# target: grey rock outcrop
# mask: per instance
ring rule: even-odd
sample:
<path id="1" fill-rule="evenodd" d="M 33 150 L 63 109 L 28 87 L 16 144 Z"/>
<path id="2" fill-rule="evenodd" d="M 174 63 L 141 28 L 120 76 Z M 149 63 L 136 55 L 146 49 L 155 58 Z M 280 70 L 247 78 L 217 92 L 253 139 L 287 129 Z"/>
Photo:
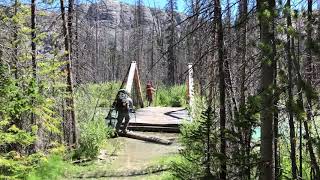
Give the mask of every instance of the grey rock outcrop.
<path id="1" fill-rule="evenodd" d="M 97 4 L 92 4 L 89 8 L 87 13 L 86 18 L 91 21 L 98 21 L 100 25 L 111 28 L 115 28 L 124 29 L 128 30 L 134 27 L 137 20 L 136 18 L 137 10 L 138 6 L 131 5 L 115 0 L 104 0 Z M 160 22 L 165 24 L 168 18 L 168 14 L 163 10 L 162 10 L 144 6 L 140 7 L 142 11 L 141 16 L 141 25 L 145 26 L 148 30 L 148 27 L 154 25 L 158 26 Z M 176 21 L 178 24 L 185 17 L 183 14 L 177 13 L 176 16 Z"/>
<path id="2" fill-rule="evenodd" d="M 169 13 L 164 10 L 142 6 L 139 7 L 114 0 L 101 0 L 97 4 L 85 5 L 81 5 L 78 10 L 80 12 L 79 15 L 78 41 L 81 42 L 78 63 L 80 68 L 90 66 L 91 72 L 84 69 L 79 72 L 83 78 L 92 77 L 97 81 L 114 80 L 121 80 L 125 75 L 125 68 L 128 67 L 131 61 L 137 61 L 139 65 L 141 79 L 144 80 L 151 78 L 152 73 L 150 69 L 156 61 L 162 63 L 157 63 L 157 67 L 152 70 L 156 69 L 164 73 L 159 73 L 158 78 L 165 79 L 165 73 L 167 69 L 167 61 L 165 52 L 169 46 L 168 41 L 169 32 L 168 27 L 171 25 Z M 183 32 L 183 27 L 178 24 L 187 17 L 180 13 L 175 13 L 175 31 L 177 42 L 179 37 Z M 177 61 L 182 63 L 185 58 L 181 53 L 185 50 L 181 48 L 176 53 Z"/>

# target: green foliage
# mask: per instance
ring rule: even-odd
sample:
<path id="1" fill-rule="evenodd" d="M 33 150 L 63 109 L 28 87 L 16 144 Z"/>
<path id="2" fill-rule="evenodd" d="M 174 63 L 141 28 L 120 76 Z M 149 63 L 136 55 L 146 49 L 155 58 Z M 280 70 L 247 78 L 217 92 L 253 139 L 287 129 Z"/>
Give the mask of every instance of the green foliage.
<path id="1" fill-rule="evenodd" d="M 317 148 L 315 149 L 317 149 L 317 153 L 315 153 L 319 156 L 317 157 L 320 157 L 320 137 L 316 137 L 315 140 L 315 144 Z"/>
<path id="2" fill-rule="evenodd" d="M 79 147 L 75 152 L 74 157 L 78 159 L 81 158 L 95 158 L 98 154 L 102 146 L 106 141 L 107 138 L 111 136 L 112 130 L 108 127 L 106 125 L 103 118 L 91 121 L 87 121 L 80 124 L 81 134 L 80 132 Z"/>
<path id="3" fill-rule="evenodd" d="M 297 34 L 295 29 L 291 26 L 287 28 L 287 31 L 290 36 L 296 36 Z"/>
<path id="4" fill-rule="evenodd" d="M 40 153 L 35 153 L 31 155 L 27 156 L 25 156 L 20 153 L 16 151 L 11 151 L 9 152 L 1 155 L 0 158 L 0 179 L 7 179 L 12 180 L 17 179 L 21 179 L 27 176 L 28 172 L 30 172 L 43 157 L 44 156 Z"/>
<path id="5" fill-rule="evenodd" d="M 4 26 L 8 32 L 13 31 L 16 37 L 8 35 L 8 41 L 3 42 L 0 51 L 6 50 L 0 57 L 0 153 L 0 179 L 23 179 L 30 170 L 35 167 L 43 156 L 40 152 L 42 149 L 37 150 L 40 153 L 34 153 L 35 148 L 40 141 L 42 145 L 52 147 L 57 146 L 56 140 L 61 134 L 61 117 L 57 110 L 59 106 L 59 101 L 65 96 L 63 83 L 65 78 L 61 70 L 64 63 L 61 63 L 59 51 L 45 51 L 41 45 L 48 33 L 35 30 L 38 35 L 36 41 L 37 45 L 37 50 L 46 53 L 37 55 L 37 59 L 42 59 L 37 64 L 37 68 L 36 79 L 33 74 L 30 50 L 30 33 L 31 31 L 29 22 L 30 10 L 29 6 L 25 6 L 18 2 L 16 15 L 12 13 L 12 7 L 8 7 L 8 11 L 2 13 L 3 8 L 1 8 L 0 19 L 1 23 L 0 32 Z M 49 134 L 53 137 L 51 138 L 43 138 Z M 41 131 L 42 138 L 37 136 Z M 9 47 L 4 49 L 2 47 Z"/>
<path id="6" fill-rule="evenodd" d="M 273 12 L 265 8 L 264 7 L 263 11 L 258 12 L 258 17 L 260 20 L 261 21 L 266 22 L 270 22 L 272 18 L 276 12 Z"/>
<path id="7" fill-rule="evenodd" d="M 246 106 L 240 107 L 240 112 L 236 116 L 235 126 L 241 128 L 247 129 L 251 129 L 257 127 L 259 120 L 260 117 L 259 114 L 261 107 L 261 97 L 259 96 L 249 96 L 245 105 Z"/>
<path id="8" fill-rule="evenodd" d="M 57 180 L 61 178 L 69 165 L 64 161 L 63 160 L 61 156 L 57 155 L 53 155 L 49 157 L 47 158 L 49 159 L 44 158 L 32 172 L 28 175 L 27 180 Z"/>
<path id="9" fill-rule="evenodd" d="M 186 105 L 186 87 L 182 85 L 178 86 L 168 87 L 159 87 L 156 92 L 155 95 L 156 95 L 155 100 L 155 105 L 158 106 L 185 107 Z"/>
<path id="10" fill-rule="evenodd" d="M 181 134 L 180 141 L 183 147 L 184 148 L 180 151 L 181 159 L 180 159 L 173 163 L 172 170 L 172 174 L 179 179 L 198 179 L 204 176 L 208 176 L 213 177 L 213 173 L 212 168 L 217 160 L 222 157 L 218 152 L 215 145 L 213 145 L 217 143 L 217 130 L 214 126 L 214 113 L 211 108 L 205 108 L 201 102 L 195 106 L 201 106 L 200 110 L 201 109 L 207 109 L 199 114 L 202 115 L 196 115 L 192 122 L 183 124 L 181 128 Z"/>
<path id="11" fill-rule="evenodd" d="M 265 9 L 262 13 L 262 17 L 265 19 L 270 19 L 271 17 L 271 12 L 269 10 Z"/>
<path id="12" fill-rule="evenodd" d="M 105 119 L 104 119 L 109 108 L 112 104 L 114 99 L 117 92 L 120 87 L 120 84 L 116 82 L 108 82 L 110 83 L 92 84 L 87 84 L 79 86 L 76 90 L 76 107 L 77 117 L 80 127 L 80 134 L 79 145 L 78 149 L 74 153 L 73 158 L 95 158 L 98 154 L 101 147 L 106 141 L 111 134 L 112 130 L 106 126 Z"/>
<path id="13" fill-rule="evenodd" d="M 0 117 L 1 121 L 0 126 L 0 146 L 1 150 L 0 159 L 0 177 L 3 179 L 22 179 L 26 174 L 38 161 L 39 157 L 35 154 L 22 154 L 21 152 L 17 152 L 16 150 L 25 151 L 30 148 L 36 142 L 36 134 L 38 129 L 38 125 L 31 125 L 31 129 L 25 129 L 21 124 L 24 119 L 25 123 L 30 123 L 30 119 L 25 118 L 30 118 L 31 112 L 37 115 L 37 118 L 42 121 L 44 131 L 59 132 L 57 128 L 59 121 L 58 116 L 51 110 L 54 108 L 54 104 L 50 97 L 43 96 L 33 84 L 32 78 L 14 80 L 10 75 L 5 72 L 6 68 L 0 64 L 0 72 L 1 76 L 0 81 L 0 103 L 2 104 L 0 107 Z M 27 88 L 17 86 L 21 83 L 26 83 L 31 85 Z"/>
<path id="14" fill-rule="evenodd" d="M 280 160 L 281 167 L 280 174 L 280 179 L 292 179 L 291 169 L 290 150 L 288 144 L 289 146 L 289 140 L 288 142 L 285 138 L 281 138 L 280 149 L 280 155 L 281 153 Z M 302 157 L 303 155 L 303 159 L 302 166 L 303 171 L 302 173 L 303 179 L 311 179 L 310 176 L 310 167 L 311 169 L 309 154 L 308 156 L 308 152 L 303 152 Z"/>
<path id="15" fill-rule="evenodd" d="M 76 103 L 77 118 L 80 123 L 86 121 L 90 121 L 95 118 L 101 118 L 106 116 L 107 108 L 111 107 L 111 106 L 119 88 L 120 88 L 120 84 L 116 82 L 107 82 L 109 83 L 93 84 L 87 84 L 77 87 L 75 95 Z"/>

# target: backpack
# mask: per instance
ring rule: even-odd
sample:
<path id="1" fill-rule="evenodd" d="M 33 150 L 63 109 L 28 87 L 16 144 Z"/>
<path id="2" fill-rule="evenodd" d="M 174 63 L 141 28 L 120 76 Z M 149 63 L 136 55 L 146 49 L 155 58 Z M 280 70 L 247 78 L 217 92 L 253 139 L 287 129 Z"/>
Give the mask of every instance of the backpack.
<path id="1" fill-rule="evenodd" d="M 119 111 L 127 111 L 129 110 L 129 106 L 127 98 L 128 98 L 128 95 L 124 92 L 120 91 L 117 96 L 116 105 L 116 110 Z"/>

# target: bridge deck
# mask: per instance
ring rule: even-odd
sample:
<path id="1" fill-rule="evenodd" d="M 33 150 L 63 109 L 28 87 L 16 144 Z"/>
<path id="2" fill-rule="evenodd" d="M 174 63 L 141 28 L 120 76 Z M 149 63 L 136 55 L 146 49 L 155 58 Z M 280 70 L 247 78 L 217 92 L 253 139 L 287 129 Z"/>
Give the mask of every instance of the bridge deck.
<path id="1" fill-rule="evenodd" d="M 185 108 L 177 107 L 145 107 L 147 108 L 138 109 L 136 112 L 136 117 L 132 117 L 130 121 L 130 123 L 134 123 L 155 124 L 160 125 L 165 124 L 169 124 L 176 125 L 181 124 L 183 120 L 190 120 L 190 118 L 186 109 Z"/>

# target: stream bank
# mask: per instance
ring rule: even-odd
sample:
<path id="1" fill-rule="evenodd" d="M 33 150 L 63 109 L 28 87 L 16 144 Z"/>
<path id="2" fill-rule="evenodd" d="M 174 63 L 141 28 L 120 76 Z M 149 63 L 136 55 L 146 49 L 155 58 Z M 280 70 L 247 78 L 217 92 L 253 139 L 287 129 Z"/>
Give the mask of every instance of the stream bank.
<path id="1" fill-rule="evenodd" d="M 103 179 L 122 180 L 129 179 L 127 180 L 142 179 L 159 179 L 159 175 L 166 173 L 167 167 L 160 161 L 168 161 L 168 158 L 173 157 L 177 154 L 180 147 L 177 141 L 178 134 L 172 133 L 136 132 L 139 134 L 150 136 L 154 136 L 172 141 L 174 142 L 170 145 L 162 145 L 129 138 L 121 137 L 109 139 L 106 147 L 102 149 L 100 154 L 97 160 L 87 163 L 79 164 L 75 170 L 68 175 L 69 179 Z"/>

